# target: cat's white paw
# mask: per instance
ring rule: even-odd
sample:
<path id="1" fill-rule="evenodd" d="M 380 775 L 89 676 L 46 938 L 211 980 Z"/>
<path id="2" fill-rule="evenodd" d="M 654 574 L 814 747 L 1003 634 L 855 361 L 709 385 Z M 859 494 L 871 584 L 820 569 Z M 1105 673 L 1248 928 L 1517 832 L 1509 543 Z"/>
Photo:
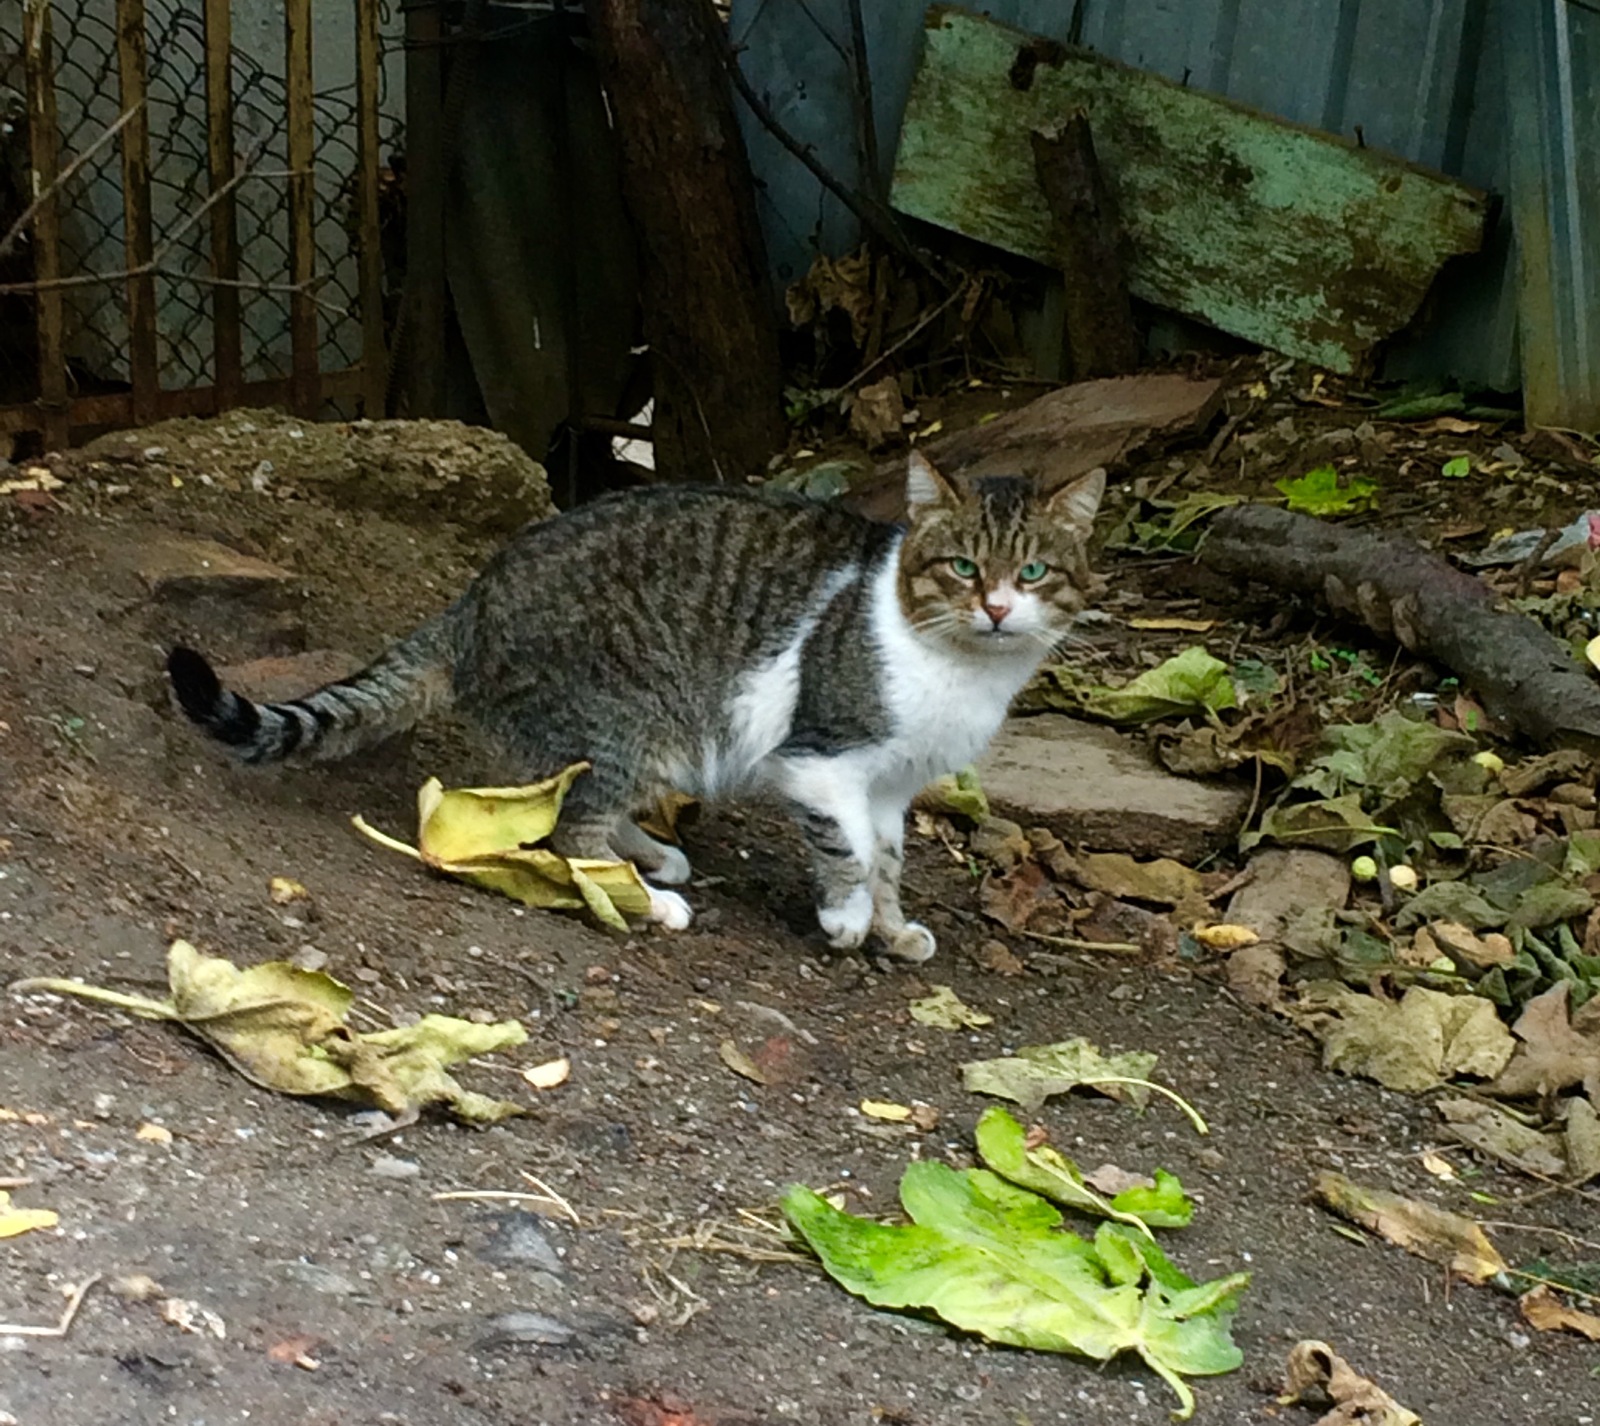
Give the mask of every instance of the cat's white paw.
<path id="1" fill-rule="evenodd" d="M 834 948 L 842 950 L 856 949 L 864 943 L 870 928 L 873 907 L 870 891 L 864 886 L 857 886 L 839 906 L 818 908 L 819 923 Z"/>
<path id="2" fill-rule="evenodd" d="M 677 893 L 648 887 L 650 902 L 649 919 L 669 930 L 684 930 L 692 923 L 692 912 L 687 900 Z"/>
<path id="3" fill-rule="evenodd" d="M 890 958 L 911 963 L 925 962 L 934 955 L 937 947 L 936 939 L 931 931 L 920 923 L 910 922 L 886 940 L 885 951 Z"/>
<path id="4" fill-rule="evenodd" d="M 664 885 L 684 885 L 691 879 L 692 869 L 686 855 L 679 847 L 663 845 L 661 863 L 649 873 L 651 879 Z"/>

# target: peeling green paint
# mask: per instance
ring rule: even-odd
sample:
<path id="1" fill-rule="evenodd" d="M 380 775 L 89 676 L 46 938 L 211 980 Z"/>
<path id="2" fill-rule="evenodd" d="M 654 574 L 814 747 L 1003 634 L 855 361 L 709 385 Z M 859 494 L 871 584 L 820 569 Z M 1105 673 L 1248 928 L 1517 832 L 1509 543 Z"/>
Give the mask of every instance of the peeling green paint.
<path id="1" fill-rule="evenodd" d="M 1089 115 L 1100 160 L 1130 239 L 1129 285 L 1135 295 L 1263 345 L 1341 372 L 1354 371 L 1373 344 L 1406 325 L 1445 259 L 1479 248 L 1488 206 L 1487 196 L 1436 173 L 954 8 L 937 7 L 928 14 L 926 48 L 903 124 L 891 198 L 900 211 L 1053 266 L 1051 217 L 1036 182 L 1029 132 L 1058 123 L 1080 108 Z"/>

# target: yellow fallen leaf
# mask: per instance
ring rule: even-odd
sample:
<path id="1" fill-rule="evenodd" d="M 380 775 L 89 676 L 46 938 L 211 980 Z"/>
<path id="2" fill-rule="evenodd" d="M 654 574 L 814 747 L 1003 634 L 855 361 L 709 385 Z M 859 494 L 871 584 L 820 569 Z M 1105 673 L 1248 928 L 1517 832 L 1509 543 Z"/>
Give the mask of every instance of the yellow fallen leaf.
<path id="1" fill-rule="evenodd" d="M 912 1018 L 922 1025 L 949 1030 L 979 1028 L 993 1023 L 993 1017 L 964 1003 L 949 985 L 935 985 L 931 995 L 913 1002 L 909 1008 Z"/>
<path id="2" fill-rule="evenodd" d="M 296 880 L 284 877 L 272 877 L 269 883 L 269 897 L 274 904 L 285 905 L 309 898 L 309 893 L 304 885 Z"/>
<path id="3" fill-rule="evenodd" d="M 549 909 L 588 909 L 605 924 L 626 931 L 626 916 L 644 916 L 650 909 L 650 896 L 635 866 L 623 861 L 568 859 L 541 845 L 556 825 L 567 789 L 590 765 L 581 762 L 542 782 L 521 787 L 445 789 L 437 778 L 430 778 L 418 792 L 418 847 L 412 847 L 373 828 L 357 815 L 352 820 L 358 831 L 370 839 L 445 873 L 498 892 L 526 904 Z"/>
<path id="4" fill-rule="evenodd" d="M 169 1145 L 173 1142 L 173 1136 L 170 1130 L 163 1126 L 147 1122 L 140 1125 L 135 1136 L 140 1141 Z"/>
<path id="5" fill-rule="evenodd" d="M 1458 1173 L 1454 1166 L 1440 1155 L 1430 1152 L 1424 1154 L 1421 1159 L 1421 1166 L 1432 1175 L 1443 1180 L 1453 1180 L 1458 1177 Z"/>
<path id="6" fill-rule="evenodd" d="M 859 1107 L 862 1114 L 870 1118 L 889 1122 L 902 1123 L 912 1119 L 913 1111 L 911 1107 L 891 1102 L 862 1100 Z"/>
<path id="7" fill-rule="evenodd" d="M 726 1038 L 719 1042 L 718 1054 L 725 1065 L 735 1073 L 755 1083 L 764 1085 L 768 1082 L 766 1075 L 732 1038 Z"/>
<path id="8" fill-rule="evenodd" d="M 11 1206 L 9 1192 L 0 1189 L 0 1239 L 14 1237 L 30 1231 L 53 1228 L 59 1223 L 59 1216 L 54 1210 L 15 1208 Z"/>
<path id="9" fill-rule="evenodd" d="M 516 1020 L 485 1025 L 441 1015 L 428 1015 L 409 1025 L 377 1033 L 355 1033 L 343 1022 L 354 998 L 349 988 L 327 975 L 277 960 L 242 969 L 223 958 L 205 956 L 180 939 L 168 949 L 169 1000 L 132 995 L 74 981 L 44 978 L 16 982 L 12 991 L 65 993 L 120 1008 L 144 1018 L 178 1022 L 203 1039 L 248 1080 L 264 1088 L 297 1096 L 331 1096 L 369 1104 L 395 1115 L 413 1115 L 427 1104 L 442 1103 L 468 1122 L 489 1123 L 524 1112 L 521 1106 L 465 1090 L 446 1072 L 449 1065 L 524 1042 L 527 1033 Z"/>
<path id="10" fill-rule="evenodd" d="M 571 1064 L 567 1057 L 561 1057 L 522 1070 L 522 1076 L 527 1083 L 534 1088 L 544 1090 L 556 1087 L 567 1081 L 570 1076 Z"/>
<path id="11" fill-rule="evenodd" d="M 1570 1330 L 1593 1341 L 1600 1341 L 1600 1317 L 1574 1308 L 1564 1302 L 1547 1285 L 1541 1284 L 1522 1296 L 1519 1302 L 1525 1320 L 1538 1331 Z"/>
<path id="12" fill-rule="evenodd" d="M 1587 643 L 1585 650 L 1586 656 L 1592 665 L 1600 669 L 1600 636 L 1596 636 Z"/>
<path id="13" fill-rule="evenodd" d="M 1258 933 L 1244 925 L 1228 924 L 1219 924 L 1208 926 L 1196 924 L 1191 933 L 1195 940 L 1209 949 L 1229 951 L 1255 944 L 1260 940 Z"/>

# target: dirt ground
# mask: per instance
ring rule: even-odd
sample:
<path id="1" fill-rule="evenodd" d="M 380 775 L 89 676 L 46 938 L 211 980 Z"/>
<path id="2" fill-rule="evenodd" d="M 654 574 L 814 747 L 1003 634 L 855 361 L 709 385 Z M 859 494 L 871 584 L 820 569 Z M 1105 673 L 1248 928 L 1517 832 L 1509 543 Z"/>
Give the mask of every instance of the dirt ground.
<path id="1" fill-rule="evenodd" d="M 1312 1177 L 1324 1168 L 1502 1222 L 1583 1233 L 1586 1204 L 1492 1169 L 1443 1185 L 1419 1163 L 1439 1132 L 1427 1104 L 1320 1071 L 1312 1045 L 1195 969 L 1029 954 L 1012 978 L 982 968 L 973 878 L 934 847 L 913 852 L 909 901 L 941 937 L 939 958 L 914 973 L 828 952 L 812 928 L 804 866 L 788 833 L 757 810 L 708 819 L 687 830 L 699 918 L 691 932 L 618 937 L 435 879 L 353 834 L 350 814 L 407 834 L 418 783 L 493 778 L 459 730 L 437 728 L 363 760 L 318 770 L 254 773 L 232 767 L 169 712 L 159 668 L 167 643 L 181 635 L 228 662 L 321 649 L 366 656 L 458 589 L 493 539 L 425 510 L 373 511 L 203 482 L 154 457 L 96 474 L 77 457 L 59 467 L 67 488 L 0 523 L 0 976 L 64 975 L 160 994 L 166 943 L 177 935 L 245 963 L 314 949 L 358 994 L 368 1026 L 429 1011 L 524 1021 L 529 1044 L 465 1074 L 475 1088 L 530 1101 L 530 1115 L 482 1132 L 431 1119 L 382 1141 L 361 1141 L 343 1108 L 265 1094 L 181 1032 L 81 1003 L 7 996 L 0 1017 L 0 1173 L 19 1204 L 59 1211 L 60 1227 L 0 1242 L 0 1323 L 52 1323 L 70 1286 L 102 1274 L 64 1339 L 0 1334 L 0 1422 L 56 1426 L 168 1421 L 513 1426 L 668 1422 L 1025 1426 L 1166 1421 L 1172 1397 L 1150 1371 L 996 1348 L 855 1301 L 812 1266 L 700 1250 L 682 1241 L 737 1242 L 746 1210 L 769 1220 L 787 1183 L 842 1187 L 855 1211 L 888 1211 L 902 1166 L 917 1155 L 965 1163 L 982 1102 L 961 1089 L 960 1062 L 1072 1036 L 1161 1054 L 1157 1073 L 1204 1112 L 1209 1138 L 1160 1101 L 1141 1117 L 1106 1099 L 1057 1098 L 1035 1117 L 1076 1160 L 1178 1172 L 1200 1209 L 1169 1249 L 1194 1276 L 1253 1272 L 1235 1328 L 1244 1370 L 1197 1383 L 1199 1423 L 1313 1422 L 1316 1413 L 1274 1404 L 1290 1344 L 1322 1338 L 1428 1422 L 1457 1426 L 1584 1426 L 1600 1415 L 1595 1346 L 1526 1329 L 1506 1295 L 1446 1285 L 1439 1270 L 1376 1241 L 1357 1241 L 1306 1200 Z M 152 597 L 129 561 L 157 533 L 210 538 L 291 569 L 295 583 L 269 597 Z M 185 1332 L 108 1284 L 140 1273 L 220 1319 L 226 1334 Z M 981 1031 L 950 1033 L 912 1023 L 906 1006 L 937 982 L 996 1017 Z M 567 1199 L 580 1223 L 439 1192 L 527 1189 L 527 1172 Z M 723 1039 L 789 1050 L 765 1086 L 734 1075 L 718 1053 Z M 927 1103 L 942 1116 L 929 1132 L 863 1118 L 862 1098 Z M 537 1096 L 515 1071 L 565 1053 L 571 1081 Z M 1500 1242 L 1520 1261 L 1560 1245 L 1542 1232 L 1502 1232 Z M 275 906 L 270 878 L 302 881 L 311 902 Z"/>

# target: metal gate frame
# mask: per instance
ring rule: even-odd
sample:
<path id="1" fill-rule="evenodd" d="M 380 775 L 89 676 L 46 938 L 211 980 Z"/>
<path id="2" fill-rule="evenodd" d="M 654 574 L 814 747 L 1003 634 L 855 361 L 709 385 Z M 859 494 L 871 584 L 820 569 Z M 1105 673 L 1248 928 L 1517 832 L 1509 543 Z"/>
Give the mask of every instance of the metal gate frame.
<path id="1" fill-rule="evenodd" d="M 148 61 L 145 0 L 115 0 L 120 119 L 93 147 L 115 139 L 120 150 L 125 228 L 125 270 L 114 275 L 62 274 L 60 207 L 63 185 L 88 152 L 61 167 L 50 0 L 23 0 L 24 65 L 30 142 L 32 203 L 13 229 L 32 228 L 34 281 L 0 286 L 0 293 L 31 294 L 35 297 L 39 371 L 38 396 L 25 404 L 0 407 L 0 434 L 40 433 L 46 450 L 65 447 L 73 427 L 137 426 L 175 415 L 207 415 L 243 405 L 283 405 L 301 417 L 315 418 L 328 399 L 355 398 L 369 417 L 383 415 L 386 372 L 379 221 L 379 0 L 353 0 L 356 43 L 357 135 L 357 264 L 362 360 L 336 372 L 320 370 L 315 285 L 312 0 L 284 0 L 288 170 L 290 374 L 282 378 L 244 381 L 240 291 L 258 285 L 241 281 L 234 192 L 249 170 L 236 156 L 230 71 L 232 0 L 203 0 L 208 177 L 207 197 L 181 226 L 209 221 L 210 275 L 193 279 L 211 287 L 214 385 L 166 389 L 160 385 L 155 284 L 159 260 L 153 231 L 147 100 Z M 66 357 L 63 291 L 71 286 L 120 283 L 128 325 L 130 391 L 82 396 L 71 394 Z"/>

